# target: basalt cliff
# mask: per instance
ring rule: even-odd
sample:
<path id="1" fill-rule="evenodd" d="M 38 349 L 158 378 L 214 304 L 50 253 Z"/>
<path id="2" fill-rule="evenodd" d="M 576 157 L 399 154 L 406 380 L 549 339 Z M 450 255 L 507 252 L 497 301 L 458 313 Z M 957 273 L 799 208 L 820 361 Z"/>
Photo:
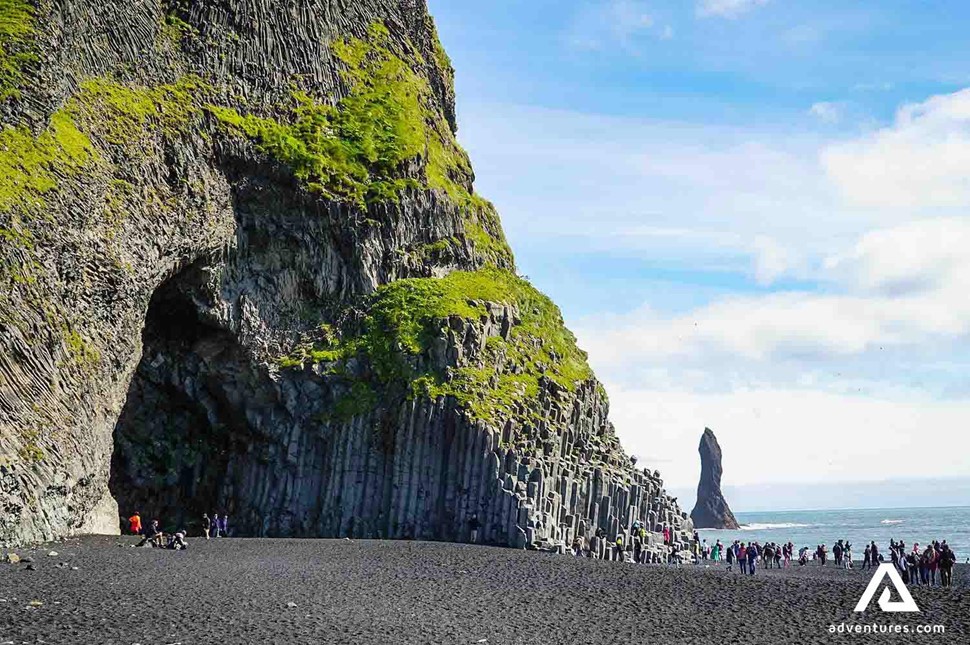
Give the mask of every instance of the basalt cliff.
<path id="1" fill-rule="evenodd" d="M 237 536 L 340 536 L 466 540 L 472 513 L 481 521 L 480 542 L 521 547 L 555 546 L 603 526 L 614 537 L 641 520 L 654 532 L 669 523 L 684 543 L 692 524 L 664 491 L 659 474 L 635 468 L 608 421 L 608 401 L 554 304 L 518 275 L 493 206 L 474 192 L 471 163 L 456 141 L 453 71 L 422 0 L 0 1 L 0 475 L 0 543 L 24 543 L 88 532 L 118 532 L 119 516 L 135 510 L 190 529 L 204 511 L 226 512 Z"/>

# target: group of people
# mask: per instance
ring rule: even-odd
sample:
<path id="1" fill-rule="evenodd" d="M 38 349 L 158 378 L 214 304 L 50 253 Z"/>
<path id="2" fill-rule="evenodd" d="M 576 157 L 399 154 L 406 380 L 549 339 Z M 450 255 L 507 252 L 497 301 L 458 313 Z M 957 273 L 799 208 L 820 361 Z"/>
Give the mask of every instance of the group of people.
<path id="1" fill-rule="evenodd" d="M 936 541 L 921 548 L 919 543 L 914 543 L 909 551 L 904 542 L 891 540 L 889 550 L 892 564 L 898 569 L 904 582 L 915 585 L 950 587 L 952 583 L 952 573 L 957 557 L 946 541 Z M 870 567 L 879 562 L 883 562 L 884 558 L 877 553 L 874 542 L 866 550 L 866 562 Z M 874 559 L 872 552 L 877 554 Z"/>
<path id="2" fill-rule="evenodd" d="M 710 554 L 716 554 L 716 558 L 710 557 L 715 562 L 721 562 L 723 553 L 729 572 L 736 563 L 741 574 L 754 575 L 759 565 L 767 569 L 775 568 L 790 567 L 793 556 L 794 546 L 791 542 L 780 545 L 773 542 L 769 542 L 762 545 L 758 541 L 746 543 L 736 540 L 725 549 L 719 539 L 710 550 Z M 704 545 L 702 542 L 701 555 L 703 559 L 708 559 L 704 555 Z"/>
<path id="3" fill-rule="evenodd" d="M 188 549 L 187 532 L 184 528 L 172 533 L 167 534 L 162 530 L 158 519 L 153 519 L 147 526 L 143 526 L 140 511 L 135 511 L 133 515 L 128 518 L 128 528 L 131 535 L 141 536 L 142 540 L 134 546 L 140 547 L 145 546 L 175 550 Z M 207 513 L 203 513 L 201 522 L 202 532 L 205 539 L 212 537 L 228 537 L 228 516 L 214 513 L 211 519 Z"/>
<path id="4" fill-rule="evenodd" d="M 681 563 L 688 552 L 681 552 L 674 540 L 674 533 L 669 526 L 663 526 L 663 538 L 667 556 L 662 556 L 655 550 L 648 549 L 648 540 L 646 527 L 636 520 L 631 530 L 631 539 L 629 544 L 625 543 L 623 534 L 617 536 L 613 541 L 609 539 L 606 530 L 601 527 L 597 528 L 588 542 L 583 536 L 576 536 L 571 544 L 570 551 L 574 556 L 643 564 Z"/>

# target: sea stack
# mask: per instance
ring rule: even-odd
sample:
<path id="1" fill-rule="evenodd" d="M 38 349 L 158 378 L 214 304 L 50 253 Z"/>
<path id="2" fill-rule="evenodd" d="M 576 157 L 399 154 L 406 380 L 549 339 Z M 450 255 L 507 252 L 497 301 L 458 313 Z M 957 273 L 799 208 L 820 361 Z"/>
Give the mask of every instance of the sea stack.
<path id="1" fill-rule="evenodd" d="M 730 529 L 740 528 L 737 521 L 723 496 L 720 485 L 722 473 L 722 451 L 712 430 L 706 427 L 699 444 L 701 463 L 701 473 L 697 491 L 697 500 L 691 514 L 695 528 Z"/>

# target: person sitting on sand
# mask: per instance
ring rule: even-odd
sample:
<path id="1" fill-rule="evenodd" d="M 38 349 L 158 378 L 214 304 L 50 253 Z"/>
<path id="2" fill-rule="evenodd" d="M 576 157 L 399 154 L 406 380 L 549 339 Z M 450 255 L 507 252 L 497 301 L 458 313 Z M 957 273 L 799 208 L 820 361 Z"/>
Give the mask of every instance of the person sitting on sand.
<path id="1" fill-rule="evenodd" d="M 184 528 L 169 537 L 168 541 L 165 548 L 172 550 L 182 550 L 187 549 L 187 545 Z"/>
<path id="2" fill-rule="evenodd" d="M 140 547 L 150 543 L 152 547 L 160 547 L 163 545 L 164 533 L 159 529 L 159 520 L 155 519 L 149 524 L 149 527 L 145 530 L 143 539 L 135 546 Z"/>

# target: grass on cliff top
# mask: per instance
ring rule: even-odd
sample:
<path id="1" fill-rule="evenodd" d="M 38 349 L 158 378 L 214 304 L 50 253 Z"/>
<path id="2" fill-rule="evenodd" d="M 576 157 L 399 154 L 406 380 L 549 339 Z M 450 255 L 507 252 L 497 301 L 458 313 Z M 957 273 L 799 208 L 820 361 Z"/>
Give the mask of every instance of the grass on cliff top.
<path id="1" fill-rule="evenodd" d="M 0 102 L 20 95 L 20 88 L 24 81 L 24 67 L 38 60 L 33 39 L 35 28 L 34 6 L 24 0 L 0 0 Z"/>
<path id="2" fill-rule="evenodd" d="M 309 347 L 303 347 L 280 362 L 283 367 L 299 367 L 308 362 L 338 364 L 358 356 L 365 356 L 380 384 L 405 384 L 413 395 L 454 396 L 460 404 L 480 418 L 492 420 L 500 413 L 512 413 L 517 404 L 539 393 L 539 380 L 544 377 L 569 390 L 592 375 L 584 353 L 576 345 L 574 336 L 564 326 L 560 311 L 552 301 L 525 280 L 507 271 L 490 268 L 472 272 L 454 272 L 445 277 L 404 279 L 380 287 L 369 299 L 366 317 L 359 332 L 342 335 L 327 326 L 321 341 Z M 489 337 L 482 356 L 482 365 L 465 365 L 446 373 L 418 370 L 414 359 L 427 353 L 433 341 L 440 336 L 450 317 L 478 320 L 488 314 L 487 303 L 509 304 L 518 308 L 519 324 L 513 325 L 508 339 Z M 340 374 L 339 365 L 332 370 Z"/>

